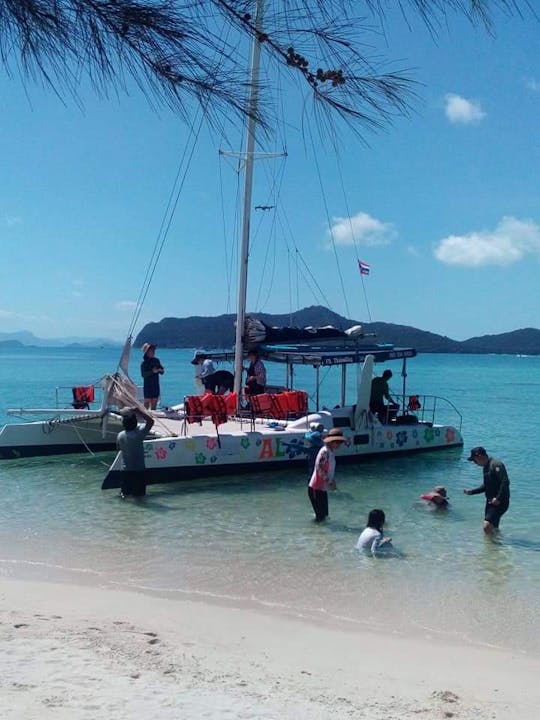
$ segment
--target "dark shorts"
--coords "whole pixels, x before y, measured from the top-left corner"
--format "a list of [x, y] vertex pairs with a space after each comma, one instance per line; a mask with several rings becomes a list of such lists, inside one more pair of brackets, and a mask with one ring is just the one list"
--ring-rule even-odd
[[255, 382], [250, 382], [248, 381], [245, 388], [245, 395], [257, 395], [265, 393], [265, 387]]
[[146, 495], [146, 483], [147, 477], [145, 471], [133, 471], [123, 470], [121, 477], [121, 491], [124, 496], [129, 496], [140, 497]]
[[212, 392], [213, 394], [215, 387], [215, 373], [206, 376], [202, 378], [201, 379], [203, 385], [206, 390]]
[[143, 386], [143, 391], [144, 399], [154, 399], [159, 398], [160, 394], [159, 377], [157, 374], [150, 378], [145, 378]]
[[485, 510], [485, 521], [489, 522], [493, 527], [498, 528], [500, 520], [503, 515], [508, 509], [508, 505], [499, 505], [497, 506], [486, 503]]

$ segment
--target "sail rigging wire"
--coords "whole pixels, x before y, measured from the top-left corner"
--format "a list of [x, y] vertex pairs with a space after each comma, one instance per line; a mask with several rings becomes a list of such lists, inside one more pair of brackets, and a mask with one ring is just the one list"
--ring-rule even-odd
[[315, 150], [315, 144], [311, 130], [311, 126], [308, 125], [308, 135], [310, 139], [311, 147], [315, 165], [317, 178], [319, 182], [324, 207], [329, 230], [331, 240], [331, 244], [335, 259], [346, 311], [349, 318], [351, 317], [349, 306], [345, 289], [343, 275], [342, 273], [336, 246], [335, 237], [332, 228], [327, 200], [326, 200], [320, 167]]
[[[360, 259], [358, 248], [359, 246], [354, 228], [349, 204], [347, 198], [341, 164], [339, 160], [339, 153], [336, 152], [336, 164], [347, 215], [350, 227], [350, 230], [356, 256], [356, 264], [358, 268], [359, 266], [361, 258]], [[361, 283], [369, 322], [371, 323], [372, 321], [371, 313], [364, 279], [364, 274], [360, 273]]]
[[143, 282], [140, 289], [128, 334], [132, 335], [141, 313], [160, 258], [164, 248], [186, 179], [200, 134], [204, 120], [204, 112], [200, 111], [199, 125], [195, 133], [194, 129], [195, 123], [190, 124], [190, 134], [192, 138], [191, 148], [188, 154], [188, 143], [184, 144], [184, 149], [162, 219], [154, 244]]
[[[209, 95], [205, 103], [199, 105], [193, 122], [188, 123], [190, 135], [193, 141], [187, 160], [188, 143], [186, 141], [178, 168], [150, 257], [139, 293], [127, 335], [130, 340], [138, 322], [156, 270], [158, 262], [163, 251], [179, 201], [198, 141], [207, 110], [211, 99]], [[226, 44], [232, 29], [230, 25], [222, 41]], [[195, 132], [197, 114], [199, 117], [198, 127]], [[216, 45], [216, 57], [218, 52]], [[183, 172], [181, 168], [185, 165]]]
[[[219, 159], [225, 155], [220, 149], [218, 155], [218, 165], [221, 209], [222, 231], [222, 236], [224, 248], [225, 262], [225, 272], [227, 293], [226, 298], [226, 313], [231, 312], [231, 301], [233, 274], [236, 266], [235, 251], [236, 246], [234, 242], [229, 244], [227, 239], [228, 235], [226, 229], [227, 225], [225, 209], [224, 181], [222, 168], [222, 164]], [[240, 192], [240, 178], [239, 173], [235, 171], [236, 179], [236, 199], [233, 205], [235, 211], [232, 225], [233, 229], [233, 237], [237, 237], [238, 233], [238, 212]]]
[[[271, 186], [269, 192], [269, 196], [268, 207], [272, 206], [272, 220], [270, 230], [270, 242], [267, 243], [258, 286], [258, 291], [255, 303], [255, 308], [259, 311], [263, 310], [270, 298], [273, 288], [276, 267], [277, 229], [277, 216], [285, 172], [285, 168], [286, 162], [282, 162], [278, 173], [272, 172], [271, 177]], [[265, 299], [262, 303], [260, 300], [263, 290], [266, 271], [270, 250], [272, 250], [272, 262]], [[256, 238], [259, 233], [263, 220], [261, 216], [256, 233]], [[284, 153], [281, 157], [287, 157]]]
[[[330, 302], [311, 270], [295, 242], [293, 232], [288, 217], [284, 211], [280, 209], [281, 211], [278, 217], [279, 222], [284, 224], [282, 227], [287, 251], [292, 254], [292, 251], [287, 240], [287, 234], [289, 235], [292, 248], [296, 256], [296, 262], [298, 266], [298, 273], [303, 277], [304, 281], [308, 286], [314, 298], [318, 302], [323, 302], [327, 307], [331, 307]], [[302, 271], [302, 264], [307, 274]], [[297, 287], [297, 301], [298, 295], [299, 284]], [[296, 305], [299, 307], [299, 300]], [[318, 296], [315, 290], [319, 292]]]

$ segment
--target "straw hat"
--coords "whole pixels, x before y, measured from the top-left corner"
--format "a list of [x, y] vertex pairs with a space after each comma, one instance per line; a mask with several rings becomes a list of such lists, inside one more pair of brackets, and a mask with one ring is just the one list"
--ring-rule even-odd
[[333, 428], [328, 431], [327, 437], [323, 438], [323, 442], [327, 443], [339, 442], [343, 442], [343, 443], [347, 442], [347, 439], [339, 428]]
[[142, 346], [142, 350], [143, 354], [146, 354], [150, 349], [154, 349], [158, 346], [156, 344], [148, 343], [144, 343]]

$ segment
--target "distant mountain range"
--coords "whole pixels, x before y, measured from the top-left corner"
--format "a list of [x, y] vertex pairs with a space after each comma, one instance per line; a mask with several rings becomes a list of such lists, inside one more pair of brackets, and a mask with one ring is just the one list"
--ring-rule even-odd
[[[322, 306], [312, 306], [290, 314], [276, 314], [256, 313], [252, 314], [271, 326], [321, 327], [329, 324], [342, 330], [361, 323], [366, 334], [374, 334], [377, 342], [416, 348], [419, 352], [430, 353], [511, 354], [540, 355], [540, 329], [526, 328], [496, 335], [486, 335], [460, 341], [409, 326], [378, 322], [368, 323], [346, 318]], [[159, 322], [148, 323], [135, 338], [134, 345], [140, 347], [145, 342], [153, 342], [161, 347], [174, 348], [230, 348], [234, 345], [235, 315], [227, 314], [213, 317], [164, 318]], [[12, 348], [28, 346], [41, 347], [121, 347], [122, 343], [109, 339], [72, 337], [49, 339], [40, 338], [27, 331], [11, 332], [0, 332], [0, 348]]]
[[[302, 327], [331, 325], [342, 330], [361, 323], [366, 334], [375, 333], [377, 343], [389, 342], [399, 346], [414, 347], [420, 352], [434, 353], [509, 354], [540, 355], [540, 330], [533, 328], [520, 329], [502, 334], [474, 337], [464, 341], [457, 341], [447, 337], [408, 326], [380, 322], [368, 323], [346, 318], [322, 306], [312, 306], [290, 314], [273, 315], [262, 313], [252, 314], [272, 326], [295, 326]], [[230, 348], [234, 343], [235, 315], [229, 314], [213, 317], [164, 318], [159, 322], [148, 323], [135, 338], [135, 346], [141, 346], [145, 342], [153, 342], [161, 347], [176, 348]]]
[[119, 347], [123, 344], [110, 339], [98, 338], [85, 338], [77, 337], [55, 338], [41, 338], [37, 337], [30, 332], [25, 330], [16, 332], [0, 332], [0, 347], [9, 347], [13, 348], [26, 346], [41, 347], [67, 347], [71, 346], [86, 347]]

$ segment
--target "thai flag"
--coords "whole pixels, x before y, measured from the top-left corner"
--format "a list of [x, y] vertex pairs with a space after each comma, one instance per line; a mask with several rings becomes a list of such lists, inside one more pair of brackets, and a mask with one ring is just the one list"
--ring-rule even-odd
[[358, 260], [358, 264], [360, 273], [362, 275], [369, 275], [370, 273], [370, 265], [364, 261]]

